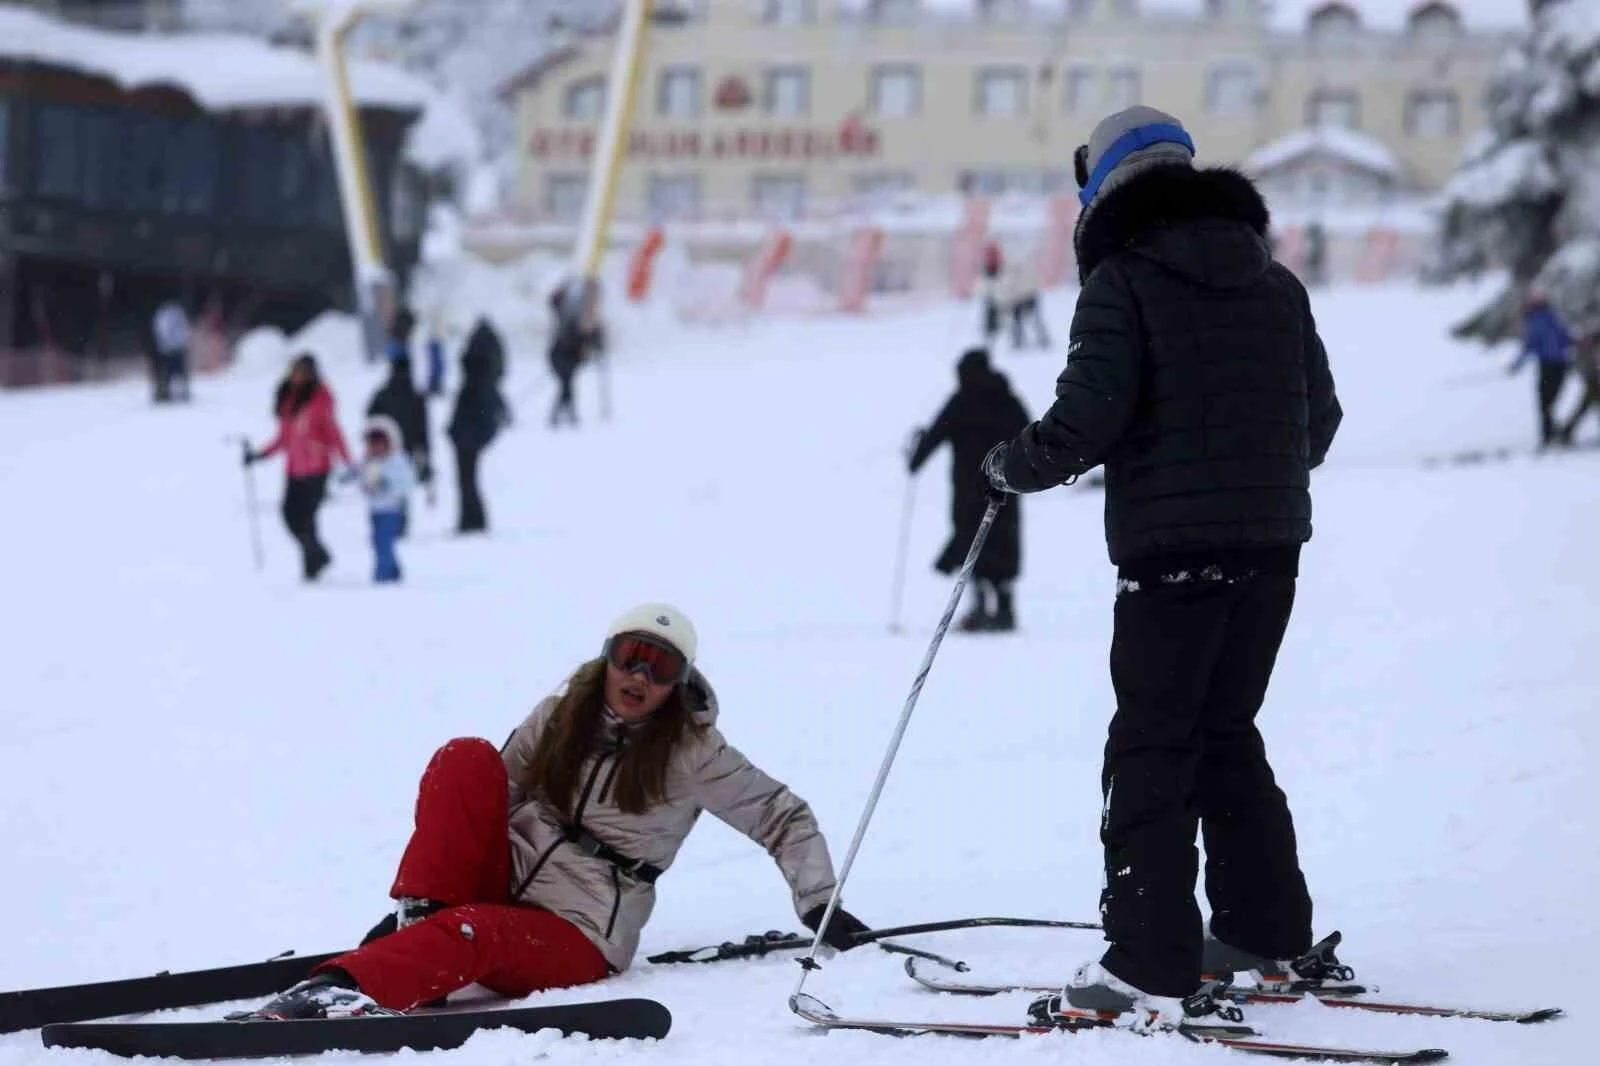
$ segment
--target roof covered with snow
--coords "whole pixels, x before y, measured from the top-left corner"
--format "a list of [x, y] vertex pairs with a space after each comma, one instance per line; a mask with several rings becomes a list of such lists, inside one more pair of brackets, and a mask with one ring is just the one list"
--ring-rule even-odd
[[[66, 23], [18, 8], [0, 7], [0, 60], [33, 61], [104, 77], [126, 90], [161, 85], [184, 90], [205, 110], [219, 111], [261, 107], [320, 107], [323, 99], [320, 71], [310, 54], [241, 35], [223, 34], [133, 34], [112, 32]], [[396, 67], [355, 59], [348, 64], [352, 90], [360, 105], [420, 112], [423, 116], [407, 138], [406, 156], [428, 168], [476, 156], [479, 139], [464, 114], [424, 81]]]
[[1252, 173], [1264, 173], [1313, 154], [1330, 156], [1367, 171], [1398, 177], [1403, 173], [1403, 167], [1389, 148], [1376, 138], [1355, 131], [1327, 126], [1321, 126], [1300, 130], [1271, 142], [1252, 153], [1245, 161], [1244, 168]]

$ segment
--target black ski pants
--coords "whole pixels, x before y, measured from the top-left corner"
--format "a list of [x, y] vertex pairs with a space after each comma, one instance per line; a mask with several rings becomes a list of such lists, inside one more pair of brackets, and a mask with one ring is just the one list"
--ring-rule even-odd
[[1244, 570], [1222, 576], [1214, 569], [1189, 569], [1138, 583], [1121, 582], [1115, 608], [1111, 669], [1117, 704], [1105, 750], [1101, 834], [1106, 863], [1100, 913], [1110, 946], [1101, 961], [1114, 974], [1152, 996], [1186, 996], [1199, 986], [1204, 931], [1195, 897], [1198, 826], [1206, 848], [1205, 888], [1212, 909], [1212, 934], [1236, 948], [1279, 959], [1296, 957], [1311, 945], [1311, 902], [1298, 864], [1295, 834], [1285, 795], [1277, 785], [1255, 724], [1292, 608], [1296, 579]]
[[478, 468], [483, 449], [464, 447], [457, 445], [455, 451], [458, 484], [459, 512], [458, 532], [480, 532], [487, 529], [486, 513], [478, 482]]
[[578, 417], [575, 403], [574, 382], [575, 370], [557, 373], [558, 392], [549, 416], [549, 427], [554, 428], [564, 420], [575, 427], [578, 423]]
[[315, 576], [329, 561], [329, 554], [318, 538], [316, 520], [317, 512], [325, 498], [328, 475], [288, 478], [282, 503], [282, 516], [286, 527], [301, 549], [304, 575], [309, 578]]
[[1540, 361], [1538, 369], [1537, 388], [1540, 428], [1540, 445], [1548, 445], [1556, 441], [1560, 430], [1554, 411], [1554, 406], [1570, 370], [1569, 364]]

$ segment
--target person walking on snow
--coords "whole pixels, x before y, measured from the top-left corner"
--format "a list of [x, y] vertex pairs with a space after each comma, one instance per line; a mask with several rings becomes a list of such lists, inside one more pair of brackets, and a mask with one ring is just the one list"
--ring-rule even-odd
[[1539, 415], [1540, 436], [1539, 447], [1543, 449], [1560, 442], [1561, 435], [1554, 412], [1554, 406], [1573, 364], [1573, 338], [1544, 293], [1536, 289], [1530, 291], [1524, 306], [1523, 321], [1523, 344], [1518, 356], [1507, 368], [1508, 375], [1514, 375], [1531, 356], [1538, 365], [1536, 399]]
[[[927, 429], [918, 432], [908, 461], [909, 473], [915, 475], [938, 448], [948, 443], [952, 451], [952, 536], [935, 562], [935, 569], [946, 575], [958, 571], [987, 508], [983, 486], [970, 474], [990, 448], [1020, 431], [1029, 421], [1029, 415], [1003, 375], [993, 369], [986, 349], [976, 348], [966, 351], [957, 364], [958, 387]], [[957, 627], [964, 632], [1010, 631], [1016, 628], [1013, 584], [1019, 575], [1021, 557], [1020, 506], [1005, 507], [997, 517], [974, 571], [976, 602]]]
[[[402, 306], [395, 314], [385, 351], [390, 367], [390, 375], [382, 387], [373, 395], [366, 412], [369, 418], [381, 415], [391, 419], [401, 434], [400, 447], [409, 458], [418, 480], [428, 491], [431, 506], [433, 478], [426, 399], [415, 388], [409, 340], [415, 325], [415, 316], [408, 307]], [[403, 501], [400, 513], [400, 537], [405, 537], [408, 528], [409, 508]]]
[[[1312, 950], [1312, 902], [1298, 862], [1293, 820], [1255, 723], [1290, 616], [1302, 544], [1312, 536], [1309, 472], [1323, 462], [1343, 415], [1305, 289], [1270, 253], [1266, 204], [1255, 186], [1237, 171], [1194, 168], [1194, 143], [1178, 119], [1151, 107], [1132, 107], [1101, 120], [1074, 159], [1083, 210], [1074, 236], [1082, 284], [1055, 401], [1043, 417], [986, 455], [982, 471], [994, 493], [1030, 493], [1067, 483], [1099, 464], [1106, 467], [1105, 524], [1110, 560], [1119, 568], [1110, 661], [1116, 704], [1104, 752], [1101, 828], [1106, 870], [1100, 911], [1108, 947], [1098, 962], [1083, 964], [1061, 996], [1037, 1001], [1035, 1014], [1050, 1015], [1063, 999], [1073, 1007], [1135, 1012], [1137, 1025], [1180, 1025], [1203, 974], [1255, 970], [1310, 981], [1346, 973], [1326, 941]], [[1197, 826], [1204, 834], [1210, 937], [1195, 902]], [[1199, 1014], [1212, 1006], [1203, 991], [1189, 1006]]]
[[244, 462], [247, 466], [283, 451], [286, 457], [286, 486], [281, 510], [286, 527], [301, 549], [304, 579], [314, 582], [333, 560], [317, 536], [316, 515], [326, 495], [327, 482], [336, 458], [347, 468], [353, 467], [350, 452], [336, 420], [334, 399], [321, 380], [314, 356], [306, 352], [294, 360], [287, 378], [277, 387], [273, 408], [279, 424], [277, 433], [260, 451], [245, 447]]
[[999, 284], [998, 303], [1009, 318], [1012, 347], [1018, 352], [1029, 346], [1029, 333], [1040, 349], [1048, 349], [1051, 343], [1049, 333], [1041, 314], [1038, 287], [1030, 262], [1025, 257], [1016, 259], [1002, 275]]
[[[672, 605], [653, 603], [630, 609], [607, 627], [599, 656], [581, 665], [561, 689], [539, 704], [499, 750], [484, 738], [455, 738], [436, 751], [421, 778], [413, 831], [389, 894], [398, 904], [357, 949], [331, 960], [256, 1012], [267, 1019], [316, 1018], [404, 1011], [476, 982], [507, 998], [598, 981], [629, 968], [655, 903], [657, 881], [670, 868], [702, 811], [708, 811], [765, 848], [789, 885], [796, 914], [815, 932], [836, 883], [828, 846], [807, 803], [731, 746], [717, 727], [718, 703], [708, 680], [695, 664], [697, 637], [689, 620]], [[837, 908], [822, 939], [835, 950], [848, 950], [865, 924]]]
[[1584, 414], [1593, 409], [1600, 416], [1600, 329], [1589, 333], [1574, 344], [1575, 362], [1583, 388], [1583, 393], [1579, 404], [1559, 431], [1559, 441], [1565, 445], [1572, 445], [1577, 428]]
[[417, 482], [416, 472], [402, 445], [402, 434], [399, 425], [388, 415], [376, 415], [368, 419], [363, 435], [365, 454], [360, 475], [361, 488], [368, 501], [372, 540], [375, 562], [374, 583], [398, 583], [402, 576], [396, 552], [397, 541], [403, 536], [407, 498]]
[[455, 451], [459, 502], [458, 533], [485, 532], [489, 525], [479, 483], [479, 465], [482, 455], [509, 420], [508, 408], [499, 390], [499, 383], [504, 372], [505, 356], [502, 340], [487, 319], [479, 318], [468, 338], [461, 356], [461, 384], [447, 431]]
[[152, 319], [152, 327], [156, 352], [155, 402], [160, 403], [179, 399], [187, 401], [191, 399], [189, 368], [190, 322], [182, 304], [177, 298], [169, 298], [158, 307]]

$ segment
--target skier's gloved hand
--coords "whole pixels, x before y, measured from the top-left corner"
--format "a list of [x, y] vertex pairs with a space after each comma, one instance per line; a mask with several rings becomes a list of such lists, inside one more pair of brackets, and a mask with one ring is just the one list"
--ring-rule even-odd
[[905, 446], [903, 454], [911, 473], [916, 473], [916, 469], [912, 464], [912, 460], [921, 445], [924, 438], [924, 430], [916, 427], [911, 433]]
[[253, 450], [247, 441], [242, 441], [242, 465], [247, 468], [261, 459], [260, 454]]
[[[856, 934], [868, 931], [869, 927], [847, 911], [841, 906], [835, 910], [832, 918], [822, 936], [823, 943], [835, 950], [843, 952], [860, 945], [854, 938]], [[818, 931], [818, 927], [826, 910], [826, 904], [819, 904], [806, 913], [801, 919], [803, 924], [814, 933]]]
[[990, 499], [1003, 501], [1007, 495], [1016, 492], [1007, 482], [1004, 475], [1004, 466], [1010, 445], [1008, 441], [996, 445], [986, 454], [981, 467], [987, 493]]

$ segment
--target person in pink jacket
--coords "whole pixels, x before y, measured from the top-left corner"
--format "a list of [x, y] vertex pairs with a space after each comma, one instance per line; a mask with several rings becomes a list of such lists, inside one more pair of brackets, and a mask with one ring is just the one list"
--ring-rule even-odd
[[285, 456], [287, 478], [282, 510], [285, 526], [302, 550], [304, 578], [313, 582], [333, 560], [317, 536], [316, 513], [326, 495], [327, 482], [336, 457], [345, 468], [353, 469], [353, 459], [337, 423], [333, 397], [322, 381], [313, 355], [306, 353], [294, 359], [287, 379], [278, 386], [273, 407], [279, 424], [278, 433], [260, 450], [245, 449], [244, 462], [248, 465], [282, 452]]

